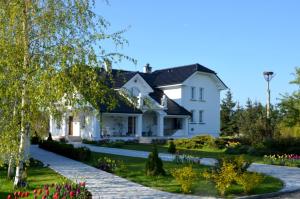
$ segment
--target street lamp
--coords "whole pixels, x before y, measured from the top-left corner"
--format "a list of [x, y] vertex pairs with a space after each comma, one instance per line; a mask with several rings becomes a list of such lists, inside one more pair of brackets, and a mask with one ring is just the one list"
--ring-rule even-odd
[[264, 72], [263, 73], [264, 78], [267, 82], [267, 119], [271, 118], [270, 117], [270, 85], [269, 87], [270, 82], [274, 76], [274, 73], [271, 71], [266, 71]]

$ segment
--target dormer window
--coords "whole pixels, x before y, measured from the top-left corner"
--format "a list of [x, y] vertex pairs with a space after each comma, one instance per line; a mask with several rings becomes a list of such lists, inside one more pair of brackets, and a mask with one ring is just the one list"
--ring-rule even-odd
[[191, 100], [195, 100], [196, 92], [196, 88], [195, 87], [191, 87]]

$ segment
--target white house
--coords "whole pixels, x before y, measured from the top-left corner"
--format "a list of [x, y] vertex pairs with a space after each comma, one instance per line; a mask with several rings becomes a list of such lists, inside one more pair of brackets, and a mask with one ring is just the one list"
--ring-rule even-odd
[[[73, 137], [92, 140], [99, 140], [104, 138], [123, 139], [127, 139], [149, 137], [190, 137], [202, 134], [209, 134], [213, 136], [218, 136], [220, 132], [220, 91], [227, 88], [215, 72], [199, 64], [189, 65], [158, 70], [152, 72], [150, 66], [146, 65], [143, 72], [138, 72], [110, 69], [101, 70], [104, 73], [109, 70], [113, 77], [114, 81], [114, 89], [121, 100], [113, 110], [107, 111], [105, 106], [94, 107], [90, 105], [85, 107], [80, 111], [72, 111], [72, 108], [68, 111], [64, 113], [62, 121], [57, 121], [50, 117], [50, 131], [53, 137], [64, 137], [68, 138]], [[132, 103], [127, 103], [121, 99], [127, 96], [132, 96], [128, 98]]]

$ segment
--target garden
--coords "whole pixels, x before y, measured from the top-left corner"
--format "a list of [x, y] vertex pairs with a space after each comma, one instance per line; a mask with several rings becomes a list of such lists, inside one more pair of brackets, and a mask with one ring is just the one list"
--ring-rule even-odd
[[[256, 194], [260, 194], [274, 192], [279, 190], [283, 187], [283, 183], [279, 180], [275, 178], [256, 173], [247, 172], [246, 170], [251, 162], [243, 157], [231, 156], [226, 158], [220, 159], [220, 163], [215, 167], [203, 166], [189, 158], [177, 158], [172, 162], [163, 162], [158, 156], [158, 148], [155, 144], [151, 146], [151, 152], [148, 159], [128, 157], [123, 156], [106, 154], [91, 152], [86, 147], [78, 148], [74, 148], [69, 144], [56, 141], [46, 141], [40, 143], [40, 147], [85, 163], [97, 168], [114, 174], [140, 184], [167, 192], [190, 194], [202, 196], [219, 196], [232, 197]], [[75, 157], [71, 155], [81, 150], [81, 156]], [[252, 179], [250, 181], [245, 179]]]
[[26, 181], [26, 185], [21, 188], [14, 188], [13, 181], [7, 178], [7, 169], [5, 166], [0, 168], [0, 198], [15, 199], [23, 198], [34, 199], [63, 199], [61, 198], [69, 199], [73, 198], [90, 199], [92, 195], [86, 190], [84, 179], [78, 179], [77, 183], [72, 182], [57, 173], [51, 169], [47, 167], [37, 160], [30, 159], [27, 166], [26, 175], [24, 181]]

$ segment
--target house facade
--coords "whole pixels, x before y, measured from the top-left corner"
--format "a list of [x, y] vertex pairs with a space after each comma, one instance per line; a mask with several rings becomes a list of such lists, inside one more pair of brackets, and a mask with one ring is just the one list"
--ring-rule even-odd
[[107, 67], [104, 72], [110, 71], [114, 80], [114, 84], [113, 88], [121, 99], [113, 110], [106, 111], [106, 107], [88, 105], [76, 111], [71, 107], [64, 113], [61, 122], [50, 117], [50, 131], [53, 137], [77, 137], [81, 139], [96, 140], [111, 138], [116, 139], [133, 139], [147, 137], [172, 138], [187, 137], [191, 137], [202, 134], [209, 134], [213, 136], [218, 136], [220, 132], [220, 92], [227, 88], [215, 72], [199, 64], [193, 64], [184, 66], [169, 68], [160, 70], [152, 71], [150, 66], [146, 65], [143, 72], [137, 72], [111, 69]]

